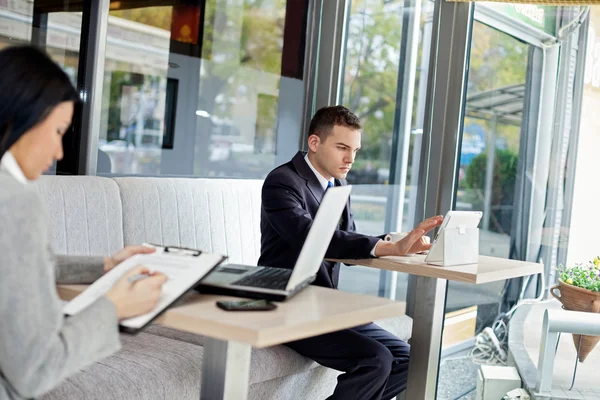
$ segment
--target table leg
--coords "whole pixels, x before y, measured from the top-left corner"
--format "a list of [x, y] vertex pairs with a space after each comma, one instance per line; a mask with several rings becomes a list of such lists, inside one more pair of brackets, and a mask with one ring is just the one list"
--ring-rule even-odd
[[250, 345], [234, 341], [225, 341], [206, 337], [204, 347], [202, 371], [200, 400], [246, 400], [248, 395], [251, 349]]
[[416, 287], [413, 293], [414, 309], [408, 379], [408, 384], [406, 398], [412, 400], [435, 400], [436, 396], [441, 349], [441, 345], [445, 308], [447, 280], [418, 276], [416, 280]]

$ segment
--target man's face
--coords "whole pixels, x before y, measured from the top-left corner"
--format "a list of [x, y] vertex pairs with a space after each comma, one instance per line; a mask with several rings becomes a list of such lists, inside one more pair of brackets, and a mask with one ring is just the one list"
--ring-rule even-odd
[[315, 168], [327, 179], [333, 177], [337, 179], [345, 179], [352, 166], [357, 152], [361, 146], [361, 132], [362, 131], [342, 126], [335, 125], [331, 134], [323, 141], [315, 135], [309, 136], [309, 147], [314, 154]]

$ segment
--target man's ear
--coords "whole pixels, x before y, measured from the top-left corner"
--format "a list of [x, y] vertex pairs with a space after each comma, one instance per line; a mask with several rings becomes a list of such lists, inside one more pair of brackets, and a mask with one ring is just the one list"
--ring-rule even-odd
[[316, 152], [320, 143], [320, 139], [317, 135], [313, 134], [309, 136], [308, 140], [308, 144], [309, 148], [312, 152]]

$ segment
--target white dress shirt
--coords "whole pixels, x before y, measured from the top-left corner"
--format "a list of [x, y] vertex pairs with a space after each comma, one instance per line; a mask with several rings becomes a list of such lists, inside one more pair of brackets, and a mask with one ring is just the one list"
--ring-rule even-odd
[[[310, 161], [307, 154], [304, 158], [304, 159], [309, 167], [313, 172], [317, 178], [323, 189], [324, 190], [326, 190], [330, 181], [333, 186], [335, 186], [335, 182], [334, 178], [329, 179], [329, 180], [322, 176], [314, 167]], [[380, 239], [376, 244], [372, 250], [370, 254], [371, 256], [375, 257], [375, 251], [377, 247], [377, 246], [381, 241]]]
[[304, 158], [309, 167], [313, 172], [317, 178], [323, 189], [323, 190], [327, 190], [328, 184], [330, 181], [332, 185], [335, 186], [335, 182], [334, 178], [332, 178], [328, 180], [319, 173], [314, 167], [310, 161], [307, 154]]
[[12, 155], [10, 151], [6, 151], [0, 161], [0, 169], [7, 171], [11, 175], [19, 182], [23, 184], [27, 184], [28, 182], [27, 178], [26, 178], [13, 155]]

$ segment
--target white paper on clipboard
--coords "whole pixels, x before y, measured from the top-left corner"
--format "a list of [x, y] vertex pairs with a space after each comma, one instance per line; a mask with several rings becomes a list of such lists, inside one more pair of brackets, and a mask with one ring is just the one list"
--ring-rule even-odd
[[194, 286], [225, 259], [223, 255], [212, 253], [207, 253], [196, 250], [173, 247], [150, 245], [156, 249], [156, 253], [134, 255], [118, 265], [92, 284], [83, 292], [63, 307], [63, 313], [67, 315], [74, 315], [89, 306], [110, 290], [116, 281], [133, 268], [139, 265], [147, 267], [150, 272], [161, 272], [169, 278], [163, 286], [160, 300], [154, 310], [149, 313], [120, 321], [121, 326], [133, 330], [140, 329]]

